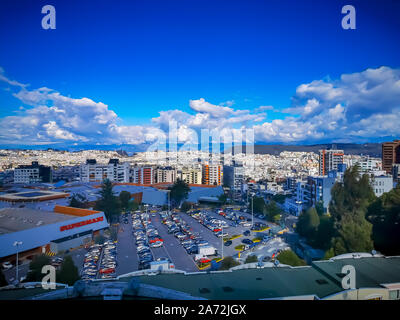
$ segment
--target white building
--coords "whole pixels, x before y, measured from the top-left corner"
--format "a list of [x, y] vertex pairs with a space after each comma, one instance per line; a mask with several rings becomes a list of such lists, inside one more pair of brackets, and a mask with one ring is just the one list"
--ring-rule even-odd
[[157, 168], [155, 171], [155, 177], [156, 183], [174, 183], [176, 180], [177, 176], [177, 172], [175, 168], [171, 167], [164, 167], [162, 168]]
[[333, 149], [327, 150], [324, 149], [319, 151], [319, 175], [322, 176], [328, 175], [328, 172], [334, 170], [338, 170], [338, 166], [339, 164], [343, 164], [344, 158], [344, 151], [342, 150], [331, 150]]
[[388, 175], [382, 175], [380, 176], [371, 176], [371, 185], [376, 196], [379, 197], [384, 193], [391, 191], [393, 188], [393, 180], [392, 176]]
[[14, 169], [14, 183], [18, 183], [29, 184], [45, 182], [52, 182], [52, 171], [50, 167], [41, 165], [40, 166], [38, 162], [34, 161], [31, 165], [22, 165]]
[[182, 180], [189, 184], [202, 184], [202, 169], [200, 168], [182, 168], [182, 170], [178, 171], [178, 177]]
[[80, 164], [80, 181], [85, 182], [100, 182], [104, 180], [104, 179], [108, 179], [113, 182], [117, 182], [124, 183], [129, 182], [130, 168], [130, 164], [126, 162], [120, 164], [118, 159], [110, 159], [109, 164], [99, 164], [93, 159], [88, 159], [85, 164]]

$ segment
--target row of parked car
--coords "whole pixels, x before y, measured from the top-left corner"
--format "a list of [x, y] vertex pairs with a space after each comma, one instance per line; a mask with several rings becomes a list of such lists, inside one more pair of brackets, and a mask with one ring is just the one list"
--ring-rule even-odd
[[150, 268], [150, 264], [154, 259], [153, 255], [151, 251], [150, 247], [155, 248], [163, 246], [164, 241], [160, 236], [156, 228], [152, 225], [150, 215], [146, 213], [141, 213], [137, 212], [132, 214], [132, 221], [133, 235], [134, 235], [137, 248], [137, 252], [139, 260], [139, 269], [146, 269]]
[[[267, 227], [267, 224], [263, 222], [254, 222], [253, 227], [251, 221], [252, 219], [245, 216], [239, 212], [235, 211], [233, 211], [217, 209], [216, 213], [222, 216], [226, 219], [233, 221], [233, 226], [236, 226], [241, 225], [244, 227], [251, 227], [252, 230], [259, 230], [264, 228]], [[255, 214], [254, 216], [255, 218], [264, 219], [264, 216], [261, 214]]]
[[192, 231], [189, 225], [180, 217], [176, 214], [171, 214], [170, 216], [166, 215], [162, 215], [163, 219], [162, 222], [168, 229], [168, 233], [172, 234], [179, 240], [181, 244], [185, 249], [188, 254], [197, 254], [199, 246], [206, 246], [210, 244], [207, 241], [201, 238], [198, 233]]
[[229, 225], [226, 221], [214, 218], [212, 216], [205, 212], [195, 212], [191, 214], [191, 216], [200, 223], [212, 231], [213, 231], [214, 235], [220, 238], [223, 237], [227, 237], [228, 233], [223, 229], [225, 229], [229, 227]]
[[84, 263], [81, 275], [82, 280], [89, 280], [96, 279], [98, 270], [98, 261], [99, 261], [102, 249], [102, 245], [98, 244], [92, 244], [88, 249], [88, 251], [85, 255]]
[[115, 277], [116, 268], [117, 264], [117, 254], [116, 245], [110, 240], [108, 240], [104, 242], [103, 250], [103, 254], [101, 260], [99, 274], [102, 279]]

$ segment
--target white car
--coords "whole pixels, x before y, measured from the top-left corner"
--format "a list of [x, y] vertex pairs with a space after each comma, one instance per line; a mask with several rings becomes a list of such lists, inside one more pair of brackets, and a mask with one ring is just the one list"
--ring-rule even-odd
[[10, 262], [6, 261], [8, 262], [4, 262], [2, 265], [3, 269], [7, 270], [13, 267], [13, 266]]

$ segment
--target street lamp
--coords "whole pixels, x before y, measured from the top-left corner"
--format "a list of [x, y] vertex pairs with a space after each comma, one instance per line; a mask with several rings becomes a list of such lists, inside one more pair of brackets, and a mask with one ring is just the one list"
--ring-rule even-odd
[[14, 246], [17, 248], [16, 255], [16, 276], [17, 284], [19, 284], [19, 269], [18, 271], [19, 255], [18, 246], [22, 245], [23, 242], [21, 241], [15, 241], [13, 245]]
[[170, 194], [171, 190], [166, 191], [168, 192], [168, 216], [170, 216]]
[[221, 248], [222, 255], [222, 259], [224, 259], [224, 249], [223, 251], [224, 247], [223, 249], [224, 245], [224, 239], [223, 241], [224, 237], [223, 226], [224, 225], [220, 224], [221, 228], [222, 235], [221, 237], [222, 241], [221, 239], [221, 244], [222, 250]]
[[252, 212], [252, 229], [254, 226], [254, 219], [253, 204], [253, 200], [254, 194], [252, 194], [252, 199], [251, 197], [252, 205], [251, 204]]

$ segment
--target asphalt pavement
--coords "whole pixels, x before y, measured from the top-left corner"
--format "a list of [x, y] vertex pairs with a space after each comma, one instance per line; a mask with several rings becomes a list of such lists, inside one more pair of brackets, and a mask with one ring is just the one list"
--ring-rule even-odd
[[118, 233], [117, 252], [117, 263], [116, 274], [117, 276], [134, 271], [138, 271], [138, 257], [136, 251], [135, 237], [133, 236], [132, 221], [131, 215], [127, 215], [128, 219], [128, 224], [120, 223], [120, 229]]

